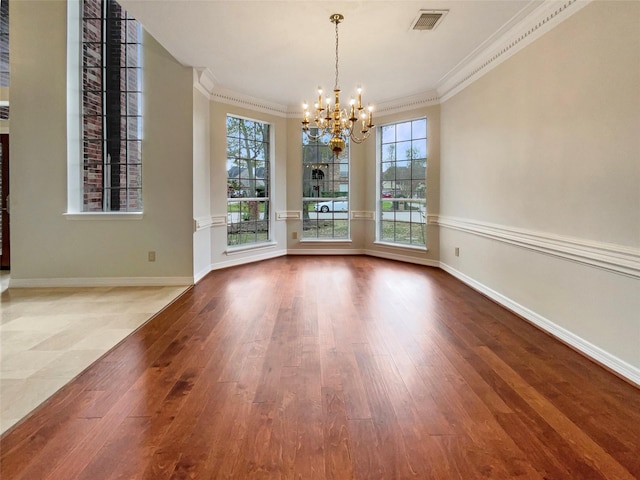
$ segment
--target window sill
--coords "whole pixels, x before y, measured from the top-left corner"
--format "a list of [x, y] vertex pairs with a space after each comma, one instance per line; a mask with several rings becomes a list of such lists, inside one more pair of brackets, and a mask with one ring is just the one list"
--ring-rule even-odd
[[139, 220], [143, 220], [143, 212], [79, 212], [77, 213], [64, 213], [63, 216], [68, 220]]
[[300, 239], [300, 243], [311, 244], [325, 244], [329, 243], [333, 244], [340, 243], [348, 243], [348, 244], [352, 243], [352, 239]]
[[374, 244], [382, 246], [396, 248], [406, 250], [412, 250], [424, 252], [428, 252], [428, 248], [425, 246], [408, 245], [404, 244], [393, 243], [381, 241], [375, 241]]
[[243, 253], [247, 251], [253, 250], [257, 250], [273, 248], [277, 246], [276, 242], [271, 241], [269, 242], [258, 243], [236, 246], [238, 247], [228, 247], [224, 254], [231, 255]]

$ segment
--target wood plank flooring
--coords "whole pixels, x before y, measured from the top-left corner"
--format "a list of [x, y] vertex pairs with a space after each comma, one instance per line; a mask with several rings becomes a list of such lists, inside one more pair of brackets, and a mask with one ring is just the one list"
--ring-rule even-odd
[[292, 256], [212, 272], [196, 286], [101, 358], [0, 439], [0, 478], [5, 479], [282, 479], [611, 479], [640, 479], [640, 391], [520, 319], [440, 270], [362, 256], [346, 257], [308, 257]]

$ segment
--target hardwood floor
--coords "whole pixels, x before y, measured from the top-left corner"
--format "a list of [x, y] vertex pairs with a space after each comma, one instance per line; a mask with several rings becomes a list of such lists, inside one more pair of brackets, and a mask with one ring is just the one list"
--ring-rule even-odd
[[184, 479], [188, 478], [409, 479], [640, 479], [640, 391], [498, 306], [441, 270], [366, 257], [299, 257], [295, 255], [213, 272], [67, 385], [0, 439], [2, 479]]

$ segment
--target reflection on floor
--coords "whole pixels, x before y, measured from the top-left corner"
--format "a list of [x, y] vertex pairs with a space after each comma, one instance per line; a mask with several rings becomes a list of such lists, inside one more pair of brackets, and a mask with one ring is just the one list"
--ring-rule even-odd
[[7, 289], [8, 273], [3, 271], [0, 280], [2, 290], [0, 301], [0, 433], [4, 432], [88, 366], [185, 291], [189, 287], [123, 287]]

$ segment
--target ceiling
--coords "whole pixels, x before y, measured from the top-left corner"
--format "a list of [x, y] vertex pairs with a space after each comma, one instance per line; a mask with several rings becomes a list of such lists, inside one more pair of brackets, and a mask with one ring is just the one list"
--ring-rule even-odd
[[[344, 98], [354, 94], [357, 86], [362, 85], [364, 103], [380, 104], [435, 91], [447, 79], [463, 67], [488, 45], [540, 5], [542, 0], [425, 0], [315, 1], [293, 0], [284, 1], [208, 0], [120, 0], [121, 4], [179, 61], [186, 66], [210, 69], [217, 87], [289, 108], [299, 109], [303, 101], [313, 102], [319, 84], [327, 91], [333, 88], [335, 72], [335, 28], [328, 18], [334, 13], [342, 13], [346, 19], [339, 25], [339, 79]], [[442, 10], [449, 10], [441, 23], [432, 31], [415, 31], [410, 28], [421, 10]]]

